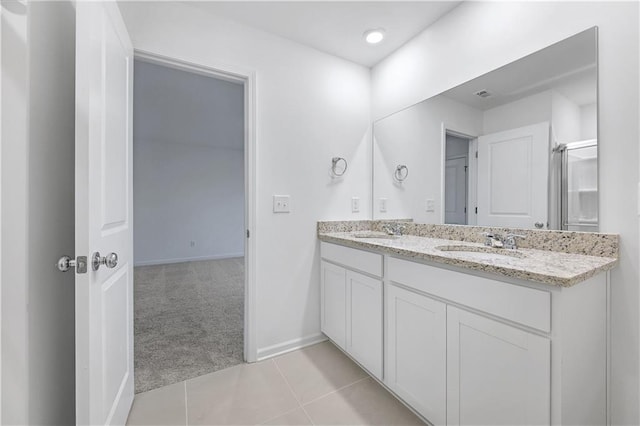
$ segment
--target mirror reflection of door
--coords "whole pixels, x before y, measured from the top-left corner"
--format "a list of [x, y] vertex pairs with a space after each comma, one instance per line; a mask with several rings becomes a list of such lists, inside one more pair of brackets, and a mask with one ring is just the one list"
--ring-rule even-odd
[[445, 160], [444, 183], [445, 191], [444, 202], [445, 224], [459, 224], [464, 225], [468, 224], [468, 218], [469, 170], [469, 139], [457, 136], [447, 133], [445, 143]]
[[548, 222], [548, 199], [547, 195], [549, 159], [549, 122], [544, 122], [537, 124], [480, 136], [478, 140], [478, 224], [489, 226], [503, 226], [519, 228], [539, 228], [546, 227]]

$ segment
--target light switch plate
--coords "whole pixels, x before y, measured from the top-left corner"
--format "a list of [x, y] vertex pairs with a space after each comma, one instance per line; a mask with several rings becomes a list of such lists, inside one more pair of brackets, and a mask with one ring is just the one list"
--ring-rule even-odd
[[353, 213], [356, 213], [360, 211], [360, 201], [359, 197], [352, 197], [351, 208]]
[[429, 212], [435, 212], [435, 200], [431, 199], [427, 199], [426, 202], [426, 211]]
[[273, 213], [290, 213], [290, 195], [273, 195]]
[[380, 198], [379, 201], [379, 211], [382, 212], [387, 212], [387, 198]]

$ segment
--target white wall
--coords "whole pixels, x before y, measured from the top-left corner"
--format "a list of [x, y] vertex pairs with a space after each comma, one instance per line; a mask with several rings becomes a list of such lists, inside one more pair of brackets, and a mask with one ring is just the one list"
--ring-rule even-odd
[[544, 122], [551, 122], [552, 118], [552, 91], [545, 91], [521, 99], [513, 102], [484, 111], [484, 123], [483, 134], [489, 134]]
[[[197, 4], [123, 3], [121, 9], [135, 48], [208, 66], [231, 65], [256, 72], [257, 187], [256, 224], [257, 330], [258, 356], [264, 356], [303, 342], [320, 338], [319, 285], [319, 249], [316, 236], [316, 221], [324, 219], [364, 219], [372, 217], [368, 203], [362, 201], [359, 214], [350, 213], [351, 197], [356, 196], [365, 201], [371, 198], [370, 169], [370, 75], [368, 69], [278, 37], [210, 15], [198, 8]], [[343, 179], [330, 179], [329, 170], [333, 156], [346, 157], [350, 167]], [[291, 214], [272, 214], [272, 198], [273, 194], [289, 194], [291, 198]]]
[[27, 9], [17, 2], [2, 2], [2, 91], [2, 173], [2, 269], [2, 329], [0, 334], [2, 342], [2, 424], [27, 424], [29, 394], [28, 381], [28, 364], [27, 281], [27, 191], [28, 185], [27, 176], [28, 128], [27, 124], [28, 102], [28, 83], [27, 72], [28, 52], [25, 48], [27, 41]]
[[597, 139], [597, 103], [586, 105], [580, 107], [581, 125], [581, 140]]
[[[374, 150], [373, 157], [374, 179], [374, 210], [373, 215], [374, 219], [397, 218], [412, 218], [419, 223], [442, 223], [442, 200], [443, 178], [442, 174], [443, 156], [442, 126], [444, 122], [447, 129], [470, 136], [482, 135], [482, 111], [476, 109], [443, 96], [439, 96], [401, 111], [375, 123], [374, 128]], [[409, 172], [407, 179], [399, 185], [393, 178], [397, 164], [407, 165]], [[387, 199], [387, 212], [379, 212], [379, 201], [382, 197]], [[430, 212], [426, 211], [427, 198], [435, 201], [434, 211]]]
[[55, 269], [55, 261], [63, 254], [74, 255], [74, 99], [75, 11], [71, 1], [53, 3], [3, 2], [2, 44], [3, 112], [2, 141], [2, 250], [3, 254], [2, 335], [2, 424], [75, 424], [74, 274], [62, 274]]
[[577, 141], [581, 139], [581, 108], [576, 104], [558, 92], [553, 91], [551, 101], [551, 119], [553, 136], [559, 143]]
[[135, 62], [134, 107], [134, 257], [136, 265], [169, 263], [184, 261], [244, 256], [244, 88], [240, 84], [140, 61]]
[[639, 272], [637, 187], [639, 164], [638, 94], [639, 18], [638, 2], [589, 2], [471, 2], [462, 4], [372, 69], [373, 115], [378, 118], [441, 92], [595, 25], [599, 27], [599, 150], [600, 223], [602, 232], [620, 233], [621, 238], [620, 265], [611, 272], [611, 414], [613, 424], [639, 424], [639, 386], [638, 290]]

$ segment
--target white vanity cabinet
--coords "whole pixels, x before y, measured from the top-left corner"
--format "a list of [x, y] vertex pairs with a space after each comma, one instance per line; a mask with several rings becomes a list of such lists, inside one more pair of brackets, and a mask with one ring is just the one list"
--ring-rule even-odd
[[607, 273], [598, 274], [570, 287], [546, 285], [464, 269], [459, 267], [410, 260], [322, 242], [322, 331], [383, 383], [392, 392], [433, 425], [607, 425]]
[[550, 388], [551, 366], [550, 339], [451, 306], [447, 306], [447, 425], [489, 424], [494, 425], [550, 425]]
[[446, 417], [446, 361], [447, 350], [446, 343], [447, 331], [446, 304], [415, 292], [393, 285], [387, 285], [385, 296], [385, 330], [386, 336], [385, 359], [385, 384], [408, 404], [435, 425], [444, 425]]
[[379, 279], [375, 279], [353, 271], [347, 270], [347, 291], [346, 316], [347, 320], [346, 339], [346, 351], [372, 374], [382, 380], [383, 360], [383, 336], [382, 283]]
[[321, 264], [321, 328], [322, 332], [341, 348], [346, 349], [346, 270], [342, 267], [323, 261]]
[[330, 244], [321, 243], [321, 260], [321, 331], [350, 355], [374, 376], [382, 381], [383, 359], [383, 316], [382, 259], [381, 255]]

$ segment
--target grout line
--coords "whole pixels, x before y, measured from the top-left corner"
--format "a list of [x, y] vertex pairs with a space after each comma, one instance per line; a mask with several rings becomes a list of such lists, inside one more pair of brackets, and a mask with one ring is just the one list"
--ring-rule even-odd
[[323, 398], [341, 391], [342, 390], [355, 385], [363, 381], [371, 378], [367, 373], [367, 376], [357, 380], [349, 384], [343, 386], [333, 391], [329, 392], [314, 399], [305, 403], [302, 407], [303, 407], [304, 410], [304, 406], [311, 404]]
[[185, 379], [184, 384], [184, 389], [185, 409], [185, 426], [189, 426], [188, 411], [187, 390], [187, 382]]
[[311, 424], [311, 425], [315, 425], [315, 424], [297, 396], [288, 380], [281, 370], [276, 361], [275, 357], [271, 359], [275, 366], [277, 370], [280, 374], [287, 385], [290, 391], [298, 404], [298, 408], [302, 409], [303, 412]]
[[288, 388], [294, 397], [294, 398], [300, 407], [302, 406], [302, 405], [299, 399], [293, 390], [289, 382], [285, 376], [282, 372], [274, 358], [271, 359], [275, 367], [285, 382]]
[[263, 425], [276, 419], [282, 416], [286, 415], [295, 411], [296, 410], [302, 408], [299, 406], [276, 416], [268, 419], [263, 422], [259, 423], [259, 425]]
[[310, 415], [309, 415], [307, 411], [304, 407], [305, 406], [301, 406], [301, 408], [303, 412], [309, 421], [311, 425], [315, 425], [314, 421], [312, 420]]

